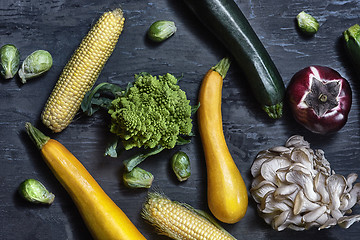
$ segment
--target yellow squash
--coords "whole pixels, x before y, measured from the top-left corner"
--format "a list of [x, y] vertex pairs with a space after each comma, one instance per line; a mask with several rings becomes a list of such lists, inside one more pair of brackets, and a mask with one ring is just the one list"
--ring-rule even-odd
[[206, 161], [207, 173], [207, 188], [208, 206], [215, 217], [219, 220], [226, 223], [236, 223], [245, 215], [248, 204], [248, 196], [246, 186], [238, 169], [228, 149], [223, 132], [221, 108], [222, 89], [223, 81], [230, 64], [229, 58], [224, 58], [215, 66], [209, 70], [203, 79], [199, 95], [200, 107], [198, 111], [199, 128]]
[[83, 219], [94, 238], [100, 240], [141, 240], [145, 238], [138, 230], [124, 213], [110, 198], [80, 162], [76, 158], [73, 154], [66, 149], [62, 144], [55, 140], [51, 139], [43, 134], [29, 123], [26, 123], [26, 128], [29, 135], [36, 144], [40, 150], [43, 158], [58, 180], [68, 192], [76, 205]]

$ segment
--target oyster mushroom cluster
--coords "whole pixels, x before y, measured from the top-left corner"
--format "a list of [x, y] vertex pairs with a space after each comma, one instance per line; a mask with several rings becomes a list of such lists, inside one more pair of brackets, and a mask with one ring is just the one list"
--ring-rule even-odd
[[299, 231], [305, 230], [317, 226], [319, 230], [338, 225], [344, 228], [348, 228], [355, 222], [360, 221], [360, 215], [351, 215], [351, 209], [356, 203], [360, 203], [360, 183], [353, 184], [359, 175], [352, 173], [345, 177], [332, 171], [329, 163], [325, 158], [323, 150], [312, 150], [309, 143], [301, 136], [296, 135], [289, 138], [284, 146], [280, 146], [259, 152], [251, 167], [251, 173], [254, 178], [252, 184], [250, 191], [252, 196], [257, 203], [259, 213], [262, 218], [276, 230], [281, 231], [287, 228]]

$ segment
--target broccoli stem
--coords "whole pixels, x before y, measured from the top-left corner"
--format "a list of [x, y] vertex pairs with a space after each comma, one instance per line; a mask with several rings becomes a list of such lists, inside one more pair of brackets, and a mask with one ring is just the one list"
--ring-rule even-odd
[[164, 147], [160, 146], [159, 146], [150, 149], [144, 153], [140, 153], [124, 161], [123, 163], [125, 167], [128, 172], [132, 171], [136, 166], [142, 162], [148, 157], [159, 153], [163, 150], [164, 150]]

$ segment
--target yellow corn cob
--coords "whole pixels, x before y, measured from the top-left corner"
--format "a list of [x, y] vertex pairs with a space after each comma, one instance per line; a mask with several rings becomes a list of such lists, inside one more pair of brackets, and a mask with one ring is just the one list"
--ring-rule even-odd
[[55, 132], [60, 132], [69, 125], [79, 108], [86, 92], [92, 88], [107, 60], [113, 51], [123, 28], [124, 23], [123, 12], [118, 8], [112, 11], [104, 13], [85, 37], [64, 68], [49, 98], [41, 115], [42, 120], [45, 125]]
[[142, 217], [156, 227], [160, 234], [165, 235], [176, 240], [233, 240], [236, 239], [223, 229], [219, 228], [206, 218], [197, 213], [187, 205], [172, 201], [163, 195], [158, 193], [149, 193], [147, 200], [143, 206]]

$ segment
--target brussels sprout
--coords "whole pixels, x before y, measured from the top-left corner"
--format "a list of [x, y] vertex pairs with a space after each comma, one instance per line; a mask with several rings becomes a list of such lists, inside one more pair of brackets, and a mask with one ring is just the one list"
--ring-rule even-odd
[[148, 32], [148, 37], [152, 40], [156, 42], [161, 42], [167, 39], [173, 35], [176, 31], [177, 29], [174, 22], [170, 21], [161, 20], [155, 22], [149, 27]]
[[19, 68], [20, 56], [20, 54], [18, 50], [14, 45], [10, 44], [6, 44], [0, 48], [1, 68], [1, 74], [5, 79], [9, 79], [14, 77]]
[[189, 158], [186, 153], [182, 152], [183, 151], [178, 151], [178, 152], [174, 154], [171, 160], [171, 165], [174, 172], [179, 181], [183, 181], [187, 180], [190, 176], [191, 174], [191, 170]]
[[152, 184], [154, 178], [152, 174], [149, 172], [138, 167], [135, 167], [132, 171], [129, 172], [125, 172], [123, 175], [123, 180], [125, 185], [130, 188], [150, 188]]
[[50, 204], [54, 201], [55, 196], [54, 194], [49, 192], [42, 183], [34, 179], [28, 179], [21, 183], [18, 190], [20, 195], [26, 200], [33, 203], [37, 203]]
[[299, 13], [296, 18], [299, 26], [300, 30], [306, 34], [312, 35], [316, 33], [317, 32], [319, 28], [319, 24], [317, 20], [312, 16], [311, 15], [306, 13], [303, 11]]
[[43, 50], [37, 50], [28, 56], [24, 61], [20, 70], [19, 71], [19, 75], [23, 84], [25, 84], [27, 80], [35, 77], [39, 76], [47, 71], [51, 68], [53, 63], [51, 54], [47, 51]]

